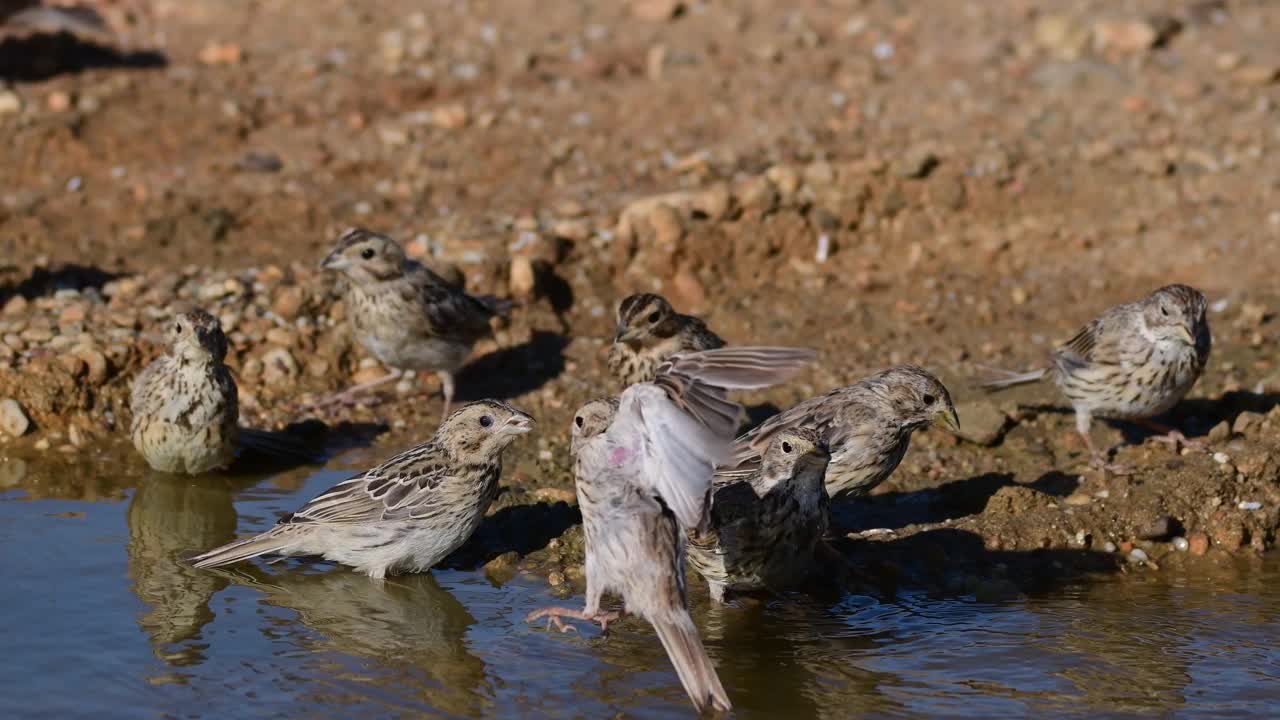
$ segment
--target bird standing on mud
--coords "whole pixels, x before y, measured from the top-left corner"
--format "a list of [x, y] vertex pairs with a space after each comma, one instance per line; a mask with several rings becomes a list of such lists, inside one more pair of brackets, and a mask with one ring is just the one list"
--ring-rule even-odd
[[1063, 345], [1052, 351], [1048, 367], [986, 383], [983, 388], [994, 391], [1051, 377], [1075, 409], [1077, 430], [1088, 448], [1093, 465], [1119, 473], [1129, 472], [1131, 468], [1107, 462], [1102, 452], [1095, 447], [1090, 432], [1093, 416], [1131, 421], [1165, 434], [1154, 439], [1174, 445], [1193, 445], [1178, 430], [1150, 420], [1172, 409], [1191, 389], [1202, 373], [1211, 351], [1211, 336], [1206, 316], [1207, 299], [1198, 289], [1175, 283], [1158, 289], [1143, 299], [1109, 308]]
[[708, 328], [702, 320], [696, 317], [677, 313], [666, 299], [656, 294], [643, 293], [630, 295], [620, 303], [617, 312], [617, 331], [607, 359], [610, 373], [621, 380], [624, 386], [653, 380], [659, 366], [674, 354], [721, 348], [725, 345], [722, 339]]
[[824, 395], [807, 400], [771, 418], [738, 439], [733, 456], [718, 473], [727, 481], [737, 478], [750, 478], [760, 471], [761, 459], [775, 436], [785, 428], [813, 428], [830, 452], [831, 458], [825, 474], [825, 486], [832, 499], [865, 494], [890, 476], [907, 452], [913, 432], [936, 422], [957, 431], [960, 422], [947, 389], [934, 375], [916, 365], [900, 365], [882, 371], [851, 385], [834, 389]]
[[463, 544], [479, 525], [498, 491], [503, 451], [517, 437], [529, 431], [534, 421], [529, 415], [505, 403], [487, 400], [465, 405], [444, 420], [430, 441], [401, 453], [377, 467], [339, 483], [280, 520], [275, 527], [256, 536], [219, 547], [193, 559], [196, 568], [216, 567], [264, 555], [314, 556], [349, 565], [377, 580], [398, 572], [417, 572], [429, 569]]
[[151, 362], [136, 378], [132, 387], [130, 405], [132, 416], [130, 436], [135, 447], [152, 468], [163, 472], [199, 474], [229, 466], [234, 458], [238, 435], [238, 392], [236, 384], [224, 361], [227, 351], [227, 340], [217, 319], [203, 310], [196, 309], [177, 314], [169, 328], [170, 351]]
[[[346, 280], [347, 311], [357, 340], [383, 364], [404, 371], [432, 370], [440, 376], [444, 401], [443, 416], [449, 415], [455, 389], [454, 374], [464, 365], [477, 341], [491, 333], [490, 318], [508, 312], [512, 303], [487, 296], [472, 296], [407, 257], [402, 247], [389, 237], [356, 227], [343, 233], [320, 267], [342, 273]], [[348, 401], [354, 394], [400, 377], [399, 372], [392, 372], [382, 378], [351, 388], [333, 399]]]
[[818, 432], [809, 428], [785, 428], [776, 433], [753, 472], [745, 477], [717, 475], [713, 482], [708, 524], [689, 531], [688, 563], [708, 582], [712, 598], [724, 603], [726, 593], [784, 589], [804, 581], [815, 568], [815, 556], [828, 524], [829, 499], [823, 483], [830, 456]]
[[677, 355], [659, 367], [654, 381], [632, 385], [620, 397], [587, 402], [575, 416], [572, 427], [576, 486], [585, 531], [587, 595], [584, 609], [547, 608], [531, 613], [527, 619], [569, 617], [607, 623], [618, 615], [602, 611], [600, 604], [604, 592], [619, 592], [627, 612], [638, 614], [652, 624], [696, 708], [730, 710], [730, 704], [687, 608], [683, 557], [685, 532], [703, 525], [713, 469], [727, 455], [741, 407], [725, 398], [725, 390], [761, 388], [781, 382], [811, 361], [813, 352], [799, 349], [741, 347]]

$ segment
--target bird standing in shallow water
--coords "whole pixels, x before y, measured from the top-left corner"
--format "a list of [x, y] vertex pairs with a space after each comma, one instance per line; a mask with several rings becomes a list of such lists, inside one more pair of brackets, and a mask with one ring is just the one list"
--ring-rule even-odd
[[377, 580], [397, 572], [417, 572], [429, 569], [463, 544], [479, 525], [498, 491], [503, 451], [517, 437], [529, 431], [532, 417], [501, 401], [487, 400], [465, 405], [444, 420], [430, 441], [401, 453], [377, 467], [339, 483], [280, 520], [275, 527], [256, 536], [217, 548], [192, 559], [197, 568], [216, 567], [264, 555], [314, 556], [349, 565]]
[[653, 625], [695, 707], [729, 710], [729, 702], [687, 608], [683, 557], [685, 532], [703, 525], [714, 466], [727, 456], [741, 406], [726, 399], [725, 390], [758, 388], [776, 384], [798, 371], [814, 356], [810, 350], [742, 347], [676, 355], [658, 369], [654, 381], [630, 385], [619, 398], [591, 401], [576, 413], [572, 427], [576, 486], [586, 539], [587, 598], [584, 609], [547, 608], [530, 613], [529, 620], [545, 617], [559, 625], [561, 616], [596, 621], [605, 626], [618, 614], [601, 611], [602, 593], [619, 592], [627, 611], [642, 616]]
[[697, 317], [677, 313], [666, 299], [656, 294], [641, 293], [629, 296], [620, 303], [617, 312], [617, 330], [608, 358], [608, 364], [611, 374], [620, 379], [624, 386], [653, 380], [659, 366], [674, 354], [721, 348], [726, 344]]
[[818, 432], [809, 428], [784, 428], [775, 434], [754, 471], [745, 477], [718, 475], [714, 478], [708, 524], [689, 531], [689, 563], [708, 582], [713, 599], [724, 603], [726, 592], [785, 589], [805, 580], [815, 568], [815, 556], [828, 524], [829, 499], [823, 482], [830, 456]]
[[1093, 443], [1090, 432], [1093, 416], [1132, 421], [1165, 434], [1156, 440], [1173, 444], [1199, 445], [1188, 441], [1180, 431], [1150, 419], [1170, 410], [1183, 398], [1201, 376], [1211, 350], [1211, 336], [1206, 316], [1207, 300], [1201, 292], [1186, 285], [1176, 284], [1162, 287], [1141, 300], [1109, 308], [1082, 329], [1076, 336], [1052, 352], [1050, 366], [986, 383], [983, 388], [994, 391], [1051, 377], [1075, 409], [1077, 430], [1090, 452], [1092, 464], [1118, 473], [1130, 472], [1130, 467], [1109, 463]]
[[738, 439], [733, 456], [718, 472], [726, 481], [736, 478], [749, 478], [759, 472], [761, 459], [775, 436], [785, 428], [810, 428], [815, 430], [832, 455], [825, 474], [826, 490], [832, 499], [865, 494], [890, 476], [907, 452], [913, 432], [937, 421], [952, 430], [958, 430], [959, 421], [949, 393], [943, 384], [928, 371], [913, 365], [900, 365], [881, 371], [854, 384], [834, 389], [824, 395], [807, 400], [771, 418]]
[[[400, 245], [387, 236], [358, 228], [345, 231], [320, 265], [324, 269], [340, 272], [346, 279], [347, 311], [356, 339], [383, 364], [404, 371], [431, 370], [441, 377], [445, 417], [449, 414], [455, 390], [454, 375], [464, 365], [477, 341], [491, 334], [490, 318], [507, 313], [511, 302], [487, 296], [471, 296], [422, 265], [409, 259]], [[349, 389], [330, 400], [349, 400], [354, 394], [401, 377], [397, 371], [378, 379]]]
[[170, 351], [154, 360], [135, 378], [131, 393], [130, 406], [132, 414], [130, 437], [135, 447], [153, 468], [162, 472], [197, 474], [228, 467], [234, 458], [238, 435], [238, 393], [236, 384], [224, 361], [227, 351], [227, 340], [217, 319], [203, 310], [195, 309], [177, 315], [169, 329]]

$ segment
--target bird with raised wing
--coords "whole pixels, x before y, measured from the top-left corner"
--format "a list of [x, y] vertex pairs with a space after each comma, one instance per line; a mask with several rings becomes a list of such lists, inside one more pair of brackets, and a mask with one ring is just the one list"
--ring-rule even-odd
[[616, 334], [608, 356], [609, 371], [622, 382], [624, 386], [653, 380], [660, 365], [673, 355], [719, 348], [726, 344], [702, 320], [694, 316], [678, 313], [664, 297], [649, 293], [628, 295], [618, 306]]
[[684, 562], [685, 532], [703, 526], [714, 467], [728, 456], [741, 406], [727, 399], [726, 390], [762, 388], [786, 380], [811, 360], [814, 353], [803, 349], [741, 347], [675, 355], [660, 367], [653, 381], [631, 385], [620, 397], [587, 402], [574, 417], [572, 429], [576, 487], [585, 530], [587, 595], [584, 609], [546, 608], [530, 613], [529, 620], [545, 617], [559, 625], [563, 616], [606, 623], [617, 616], [600, 608], [604, 592], [621, 594], [626, 611], [639, 615], [652, 624], [696, 708], [729, 710], [730, 704], [687, 608]]

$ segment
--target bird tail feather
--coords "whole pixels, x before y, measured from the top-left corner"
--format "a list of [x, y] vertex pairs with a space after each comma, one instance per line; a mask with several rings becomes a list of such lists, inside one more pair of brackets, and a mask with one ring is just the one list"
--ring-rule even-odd
[[192, 558], [191, 562], [195, 568], [214, 568], [273, 553], [282, 553], [288, 551], [295, 542], [284, 529], [284, 526], [278, 526], [270, 530], [250, 538], [232, 542]]
[[714, 665], [705, 650], [696, 627], [687, 611], [682, 611], [662, 620], [654, 621], [653, 625], [673, 665], [682, 684], [699, 713], [708, 710], [731, 711], [731, 704], [716, 672]]
[[1048, 374], [1048, 368], [1041, 368], [1033, 371], [1022, 373], [1017, 373], [1000, 370], [1004, 377], [997, 378], [980, 383], [977, 387], [988, 392], [997, 392], [1015, 386], [1041, 381]]

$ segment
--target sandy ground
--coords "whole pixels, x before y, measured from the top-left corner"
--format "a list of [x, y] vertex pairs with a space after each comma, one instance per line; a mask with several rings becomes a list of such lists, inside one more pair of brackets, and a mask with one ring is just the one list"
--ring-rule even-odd
[[[794, 383], [751, 399], [755, 417], [893, 363], [913, 361], [937, 370], [951, 388], [972, 441], [924, 432], [895, 476], [869, 499], [837, 509], [837, 544], [858, 567], [890, 568], [880, 578], [941, 564], [1114, 567], [1267, 549], [1280, 522], [1280, 370], [1276, 366], [1280, 261], [1280, 45], [1280, 8], [1266, 2], [1011, 2], [1007, 3], [777, 2], [310, 2], [304, 19], [295, 1], [99, 3], [119, 33], [112, 41], [6, 33], [0, 43], [0, 136], [0, 398], [14, 398], [33, 424], [20, 439], [0, 438], [0, 454], [46, 467], [119, 448], [130, 378], [159, 348], [145, 336], [181, 301], [219, 313], [231, 337], [247, 424], [271, 428], [306, 419], [306, 401], [383, 371], [351, 343], [331, 283], [315, 266], [342, 228], [361, 224], [393, 234], [430, 265], [465, 279], [468, 289], [514, 296], [522, 304], [460, 380], [463, 397], [506, 396], [540, 418], [540, 432], [519, 449], [495, 512], [516, 521], [481, 534], [479, 561], [551, 567], [552, 582], [575, 579], [581, 559], [567, 455], [567, 420], [581, 401], [613, 389], [602, 364], [615, 302], [631, 290], [659, 290], [732, 341], [816, 346], [822, 362]], [[1216, 349], [1203, 379], [1170, 418], [1210, 449], [1176, 455], [1125, 425], [1095, 430], [1139, 474], [1119, 479], [1091, 471], [1069, 414], [1048, 386], [985, 399], [969, 385], [986, 367], [1029, 368], [1100, 310], [1178, 280], [1208, 293]], [[352, 444], [343, 434], [386, 426], [375, 447], [345, 461], [370, 462], [430, 434], [440, 410], [435, 381], [423, 377], [382, 402], [322, 416], [334, 447]], [[84, 483], [48, 470], [17, 481], [38, 493], [79, 494]]]

